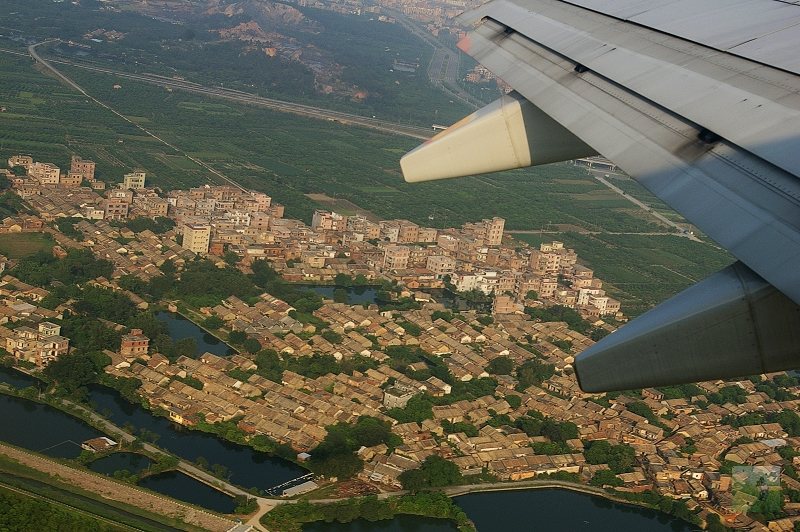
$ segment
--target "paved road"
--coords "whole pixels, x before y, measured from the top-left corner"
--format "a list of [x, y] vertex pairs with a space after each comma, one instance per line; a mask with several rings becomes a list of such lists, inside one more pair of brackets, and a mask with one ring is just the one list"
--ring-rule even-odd
[[85, 94], [84, 90], [71, 80], [53, 67], [53, 64], [61, 64], [146, 83], [237, 102], [339, 123], [346, 125], [353, 125], [383, 132], [425, 140], [433, 136], [433, 131], [423, 127], [400, 124], [378, 119], [265, 97], [259, 96], [236, 90], [219, 87], [211, 87], [188, 81], [153, 74], [124, 72], [104, 67], [66, 60], [44, 59], [37, 53], [36, 47], [56, 40], [51, 40], [29, 46], [30, 55], [75, 89]]
[[671, 227], [678, 229], [677, 235], [684, 237], [696, 242], [704, 242], [693, 234], [683, 232], [684, 228], [655, 211], [651, 207], [626, 193], [621, 189], [594, 171], [588, 172], [599, 182], [620, 195], [635, 205], [641, 208], [656, 218], [661, 222]]
[[553, 230], [505, 230], [504, 233], [515, 234], [555, 234], [574, 233], [592, 235], [598, 235], [602, 234], [607, 235], [631, 235], [654, 236], [676, 236], [688, 238], [698, 241], [701, 241], [693, 237], [684, 233], [664, 232], [620, 232], [598, 231], [582, 230], [567, 230], [563, 231]]
[[430, 80], [437, 86], [452, 96], [474, 108], [481, 107], [485, 104], [462, 89], [459, 85], [459, 73], [460, 57], [459, 52], [444, 45], [425, 29], [416, 22], [398, 11], [388, 10], [404, 28], [429, 45], [435, 50], [427, 71]]

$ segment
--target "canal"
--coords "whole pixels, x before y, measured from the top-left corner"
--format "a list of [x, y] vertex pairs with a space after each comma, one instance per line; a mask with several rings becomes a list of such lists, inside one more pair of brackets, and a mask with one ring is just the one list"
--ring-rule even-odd
[[187, 338], [193, 339], [196, 345], [195, 356], [199, 356], [206, 352], [209, 352], [219, 356], [226, 356], [234, 354], [236, 351], [231, 347], [219, 339], [205, 331], [190, 320], [179, 314], [165, 311], [160, 311], [155, 314], [156, 318], [165, 324], [172, 340], [176, 341]]
[[124, 399], [117, 391], [100, 385], [89, 385], [89, 400], [95, 409], [119, 426], [130, 424], [139, 432], [143, 429], [157, 435], [156, 445], [188, 461], [194, 462], [201, 458], [210, 465], [219, 464], [225, 466], [229, 472], [231, 482], [246, 488], [256, 487], [265, 490], [307, 473], [305, 469], [284, 459], [253, 450], [252, 448], [221, 440], [214, 435], [187, 429], [164, 418], [155, 416], [138, 404], [133, 404]]

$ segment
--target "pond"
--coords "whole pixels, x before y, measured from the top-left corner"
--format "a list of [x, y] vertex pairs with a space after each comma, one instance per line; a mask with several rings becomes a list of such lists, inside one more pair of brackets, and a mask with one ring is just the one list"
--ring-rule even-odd
[[76, 458], [82, 451], [80, 444], [84, 441], [104, 434], [83, 422], [53, 407], [26, 399], [4, 395], [0, 395], [0, 417], [3, 421], [0, 425], [0, 440], [32, 451], [59, 458]]
[[467, 514], [480, 532], [514, 530], [576, 531], [581, 530], [596, 532], [642, 531], [657, 532], [688, 532], [695, 529], [686, 522], [660, 512], [640, 507], [613, 502], [601, 497], [562, 489], [530, 490], [478, 493], [458, 497], [454, 500]]
[[152, 462], [148, 457], [137, 453], [123, 452], [117, 452], [91, 462], [87, 467], [93, 471], [111, 476], [117, 471], [126, 470], [132, 474], [136, 474], [147, 469]]
[[160, 474], [149, 476], [141, 480], [137, 485], [177, 499], [222, 513], [233, 513], [236, 506], [235, 499], [187, 475], [177, 471], [169, 471]]
[[195, 341], [196, 347], [195, 356], [199, 356], [206, 352], [209, 352], [219, 356], [226, 356], [234, 354], [236, 351], [231, 347], [219, 339], [205, 331], [190, 320], [179, 314], [165, 311], [156, 312], [156, 318], [165, 324], [172, 340], [177, 341], [186, 338], [191, 338]]

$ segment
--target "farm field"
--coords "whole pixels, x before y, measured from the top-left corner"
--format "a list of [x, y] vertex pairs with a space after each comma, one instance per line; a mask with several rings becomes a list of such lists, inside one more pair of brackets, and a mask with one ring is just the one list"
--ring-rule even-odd
[[54, 242], [49, 233], [9, 233], [7, 234], [0, 234], [0, 254], [13, 259], [21, 258], [29, 256], [41, 251], [48, 251], [53, 248]]

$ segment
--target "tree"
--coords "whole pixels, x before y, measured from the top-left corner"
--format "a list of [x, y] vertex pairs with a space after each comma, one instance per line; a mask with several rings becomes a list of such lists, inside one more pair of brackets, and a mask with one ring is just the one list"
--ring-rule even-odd
[[590, 481], [590, 484], [594, 486], [601, 487], [607, 486], [618, 487], [623, 485], [622, 480], [609, 470], [598, 470], [593, 476]]
[[338, 273], [334, 278], [334, 284], [338, 287], [349, 287], [353, 285], [353, 279], [348, 274]]
[[240, 259], [239, 255], [232, 251], [226, 251], [223, 255], [223, 259], [229, 266], [234, 266], [238, 263]]
[[72, 393], [80, 387], [93, 382], [97, 376], [97, 369], [89, 356], [76, 353], [70, 353], [60, 357], [48, 364], [44, 371], [45, 375], [54, 381], [69, 393]]
[[426, 489], [449, 486], [461, 483], [463, 479], [462, 475], [456, 464], [436, 455], [430, 455], [423, 462], [419, 469], [405, 471], [399, 475], [399, 479], [402, 484], [404, 489], [415, 492]]
[[504, 398], [511, 407], [512, 409], [516, 409], [520, 407], [522, 403], [522, 400], [520, 396], [512, 394], [508, 394]]
[[514, 365], [512, 360], [506, 356], [498, 356], [490, 361], [486, 368], [487, 372], [494, 375], [509, 375], [513, 370]]
[[242, 344], [247, 338], [247, 334], [242, 331], [238, 331], [234, 330], [229, 334], [228, 339], [231, 343], [238, 344]]
[[205, 328], [213, 330], [221, 328], [224, 324], [224, 322], [221, 318], [212, 315], [205, 319], [202, 324]]
[[247, 338], [242, 344], [245, 350], [251, 353], [257, 353], [262, 347], [260, 343], [257, 339], [253, 338]]
[[522, 391], [533, 385], [538, 384], [553, 376], [555, 369], [553, 364], [545, 364], [532, 358], [517, 368], [516, 375], [518, 382], [517, 390]]
[[333, 292], [333, 298], [335, 302], [340, 303], [348, 303], [348, 294], [346, 289], [340, 288], [335, 288]]

